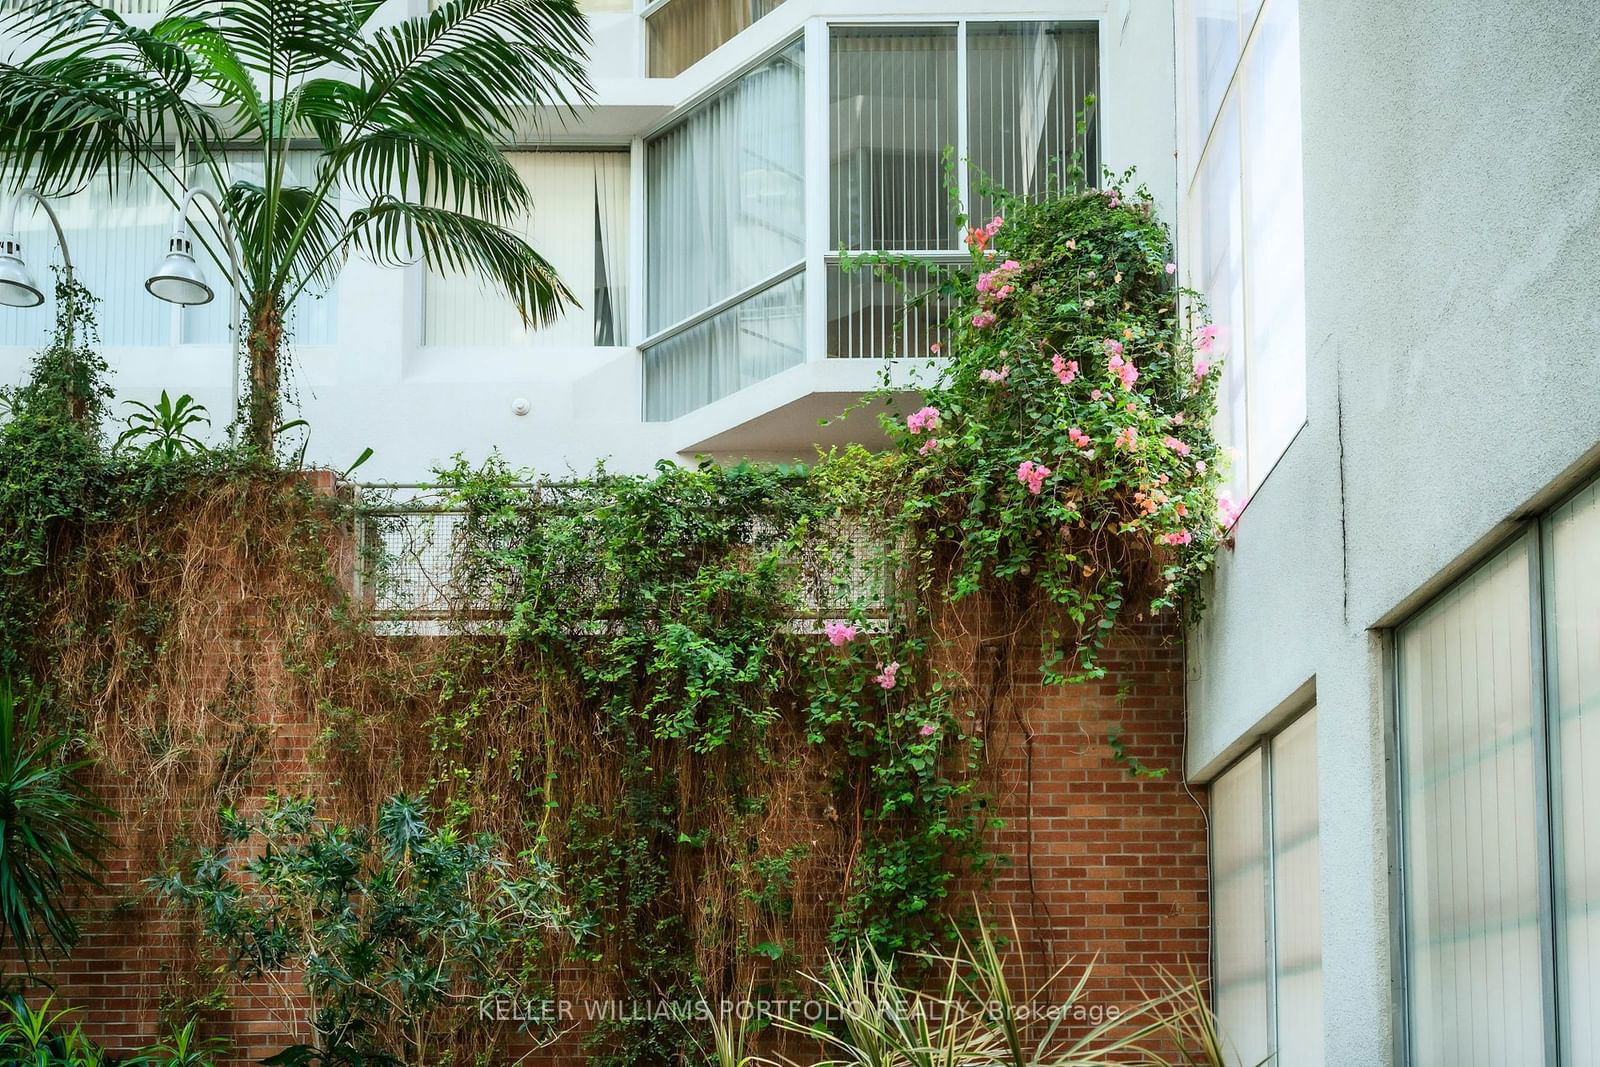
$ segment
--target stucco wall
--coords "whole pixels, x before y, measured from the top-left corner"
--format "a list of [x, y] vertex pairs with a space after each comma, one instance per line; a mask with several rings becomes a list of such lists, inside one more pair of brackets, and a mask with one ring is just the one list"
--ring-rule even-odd
[[1314, 697], [1318, 705], [1327, 1062], [1387, 1064], [1392, 1058], [1385, 738], [1388, 709], [1384, 629], [1477, 558], [1484, 547], [1592, 467], [1600, 439], [1600, 316], [1594, 261], [1600, 224], [1600, 3], [1556, 0], [1475, 3], [1301, 2], [1308, 352], [1308, 423], [1239, 520], [1236, 548], [1219, 562], [1212, 612], [1192, 638], [1189, 674], [1191, 774], [1208, 779], [1255, 736]]

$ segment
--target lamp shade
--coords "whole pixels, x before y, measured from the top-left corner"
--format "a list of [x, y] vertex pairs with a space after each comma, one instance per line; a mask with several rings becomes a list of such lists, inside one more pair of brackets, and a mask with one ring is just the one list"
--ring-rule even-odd
[[0, 304], [16, 307], [34, 307], [44, 302], [44, 296], [21, 257], [22, 247], [13, 237], [6, 237], [0, 244]]
[[161, 260], [145, 283], [146, 289], [157, 298], [176, 304], [188, 306], [206, 304], [215, 297], [192, 253], [192, 243], [182, 232], [171, 237], [168, 254]]

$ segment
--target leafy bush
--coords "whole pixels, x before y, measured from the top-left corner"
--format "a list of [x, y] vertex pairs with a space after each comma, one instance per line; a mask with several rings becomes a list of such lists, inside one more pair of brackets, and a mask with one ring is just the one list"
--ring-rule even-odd
[[66, 894], [77, 883], [94, 882], [99, 852], [107, 840], [99, 820], [110, 812], [95, 801], [75, 776], [88, 765], [88, 761], [70, 761], [65, 754], [73, 735], [43, 720], [41, 699], [36, 692], [20, 703], [8, 680], [0, 680], [0, 916], [9, 942], [26, 962], [52, 948], [66, 953], [75, 945], [79, 931], [66, 909]]
[[[397, 795], [381, 804], [375, 832], [321, 820], [312, 801], [272, 795], [255, 817], [224, 812], [225, 830], [235, 849], [205, 852], [188, 872], [173, 872], [155, 883], [166, 895], [194, 907], [208, 936], [228, 950], [232, 967], [243, 979], [286, 970], [302, 972], [318, 1044], [292, 1046], [266, 1062], [278, 1064], [417, 1064], [438, 1062], [435, 1049], [451, 1044], [462, 1021], [476, 1018], [480, 1004], [498, 996], [528, 996], [521, 969], [551, 936], [581, 936], [556, 903], [549, 871], [537, 861], [524, 862], [518, 875], [494, 835], [465, 835], [453, 824], [434, 825], [428, 806], [417, 797]], [[252, 858], [237, 855], [246, 844], [256, 846]]]

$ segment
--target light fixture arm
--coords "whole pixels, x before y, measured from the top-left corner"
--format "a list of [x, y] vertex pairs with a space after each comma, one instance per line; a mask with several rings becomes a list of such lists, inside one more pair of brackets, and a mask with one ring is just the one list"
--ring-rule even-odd
[[196, 199], [204, 199], [212, 207], [228, 254], [231, 297], [228, 319], [232, 354], [231, 394], [233, 417], [230, 427], [231, 435], [240, 415], [240, 399], [241, 335], [239, 324], [242, 309], [241, 274], [233, 230], [221, 205], [215, 196], [203, 189], [191, 188], [185, 192], [178, 208], [175, 230], [178, 235], [186, 237], [188, 232], [187, 221], [188, 212]]
[[49, 203], [36, 189], [26, 188], [11, 200], [3, 233], [7, 235], [14, 235], [16, 231], [16, 222], [19, 206], [24, 198], [31, 198], [38, 206], [43, 208], [54, 230], [62, 254], [64, 267], [68, 281], [72, 281], [73, 269], [67, 242], [61, 222]]

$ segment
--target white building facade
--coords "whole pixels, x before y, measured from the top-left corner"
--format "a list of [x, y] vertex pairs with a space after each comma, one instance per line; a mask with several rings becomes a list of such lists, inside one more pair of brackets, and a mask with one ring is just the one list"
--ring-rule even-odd
[[[818, 445], [877, 438], [870, 412], [822, 425], [887, 375], [904, 386], [934, 337], [924, 324], [894, 331], [895, 296], [865, 275], [839, 272], [838, 250], [883, 248], [935, 258], [960, 252], [941, 154], [953, 145], [957, 196], [979, 214], [965, 159], [1014, 188], [1039, 188], [1076, 152], [1092, 166], [1135, 167], [1177, 232], [1185, 282], [1206, 296], [1227, 368], [1221, 431], [1234, 453], [1232, 494], [1244, 508], [1189, 651], [1189, 777], [1211, 785], [1216, 1003], [1241, 1064], [1600, 1065], [1600, 488], [1600, 313], [1593, 265], [1600, 241], [1600, 4], [1592, 0], [1397, 4], [1375, 0], [702, 0], [595, 0], [594, 107], [565, 122], [550, 115], [510, 150], [536, 201], [525, 227], [583, 302], [553, 327], [532, 334], [473, 281], [351, 262], [334, 291], [302, 308], [293, 326], [295, 414], [311, 423], [308, 459], [339, 467], [372, 446], [362, 477], [415, 481], [457, 452], [554, 473], [646, 469], [662, 458], [807, 459]], [[118, 202], [61, 204], [81, 276], [104, 302], [100, 325], [120, 400], [191, 392], [225, 423], [229, 363], [222, 309], [179, 312], [144, 295], [141, 279], [163, 250], [171, 215], [155, 192]], [[0, 377], [15, 382], [50, 325], [48, 308], [0, 316]], [[37, 216], [21, 232], [36, 265], [50, 243]], [[1097, 98], [1083, 138], [1073, 118], [1087, 93]]]

